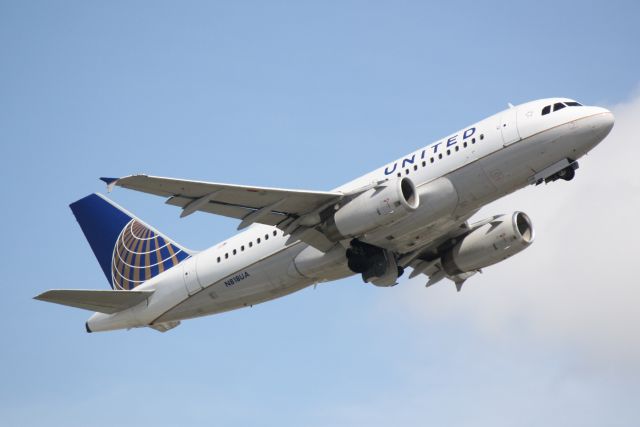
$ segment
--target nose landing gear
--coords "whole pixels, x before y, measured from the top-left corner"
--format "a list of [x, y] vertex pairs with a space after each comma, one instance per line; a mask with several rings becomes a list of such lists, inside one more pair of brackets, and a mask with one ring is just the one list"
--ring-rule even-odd
[[563, 169], [552, 175], [544, 180], [545, 183], [552, 182], [561, 179], [567, 181], [571, 181], [575, 176], [575, 170], [578, 169], [579, 165], [577, 161], [572, 161], [569, 166]]
[[539, 185], [543, 183], [547, 183], [562, 179], [566, 181], [572, 180], [575, 176], [575, 170], [579, 168], [578, 162], [568, 158], [565, 158], [558, 162], [537, 173], [528, 180], [532, 184]]

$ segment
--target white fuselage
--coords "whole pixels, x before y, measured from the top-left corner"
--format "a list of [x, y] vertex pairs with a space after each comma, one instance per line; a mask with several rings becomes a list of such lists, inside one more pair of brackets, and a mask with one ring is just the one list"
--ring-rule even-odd
[[[611, 129], [614, 116], [604, 108], [584, 106], [569, 107], [541, 116], [541, 108], [566, 99], [545, 99], [519, 105], [485, 119], [339, 187], [337, 191], [346, 192], [386, 179], [396, 180], [408, 176], [419, 189], [428, 185], [438, 187], [433, 200], [422, 200], [418, 210], [402, 220], [364, 235], [361, 240], [374, 245], [379, 244], [399, 254], [407, 253], [430, 243], [459, 226], [484, 205], [529, 184], [536, 174], [563, 159], [577, 160], [601, 141]], [[140, 285], [137, 289], [155, 291], [149, 300], [125, 311], [109, 315], [96, 312], [87, 325], [94, 331], [167, 324], [184, 319], [213, 314], [256, 304], [288, 294], [318, 282], [334, 280], [352, 275], [341, 244], [326, 254], [300, 241], [287, 244], [288, 236], [274, 226], [255, 225], [229, 239], [195, 255], [173, 268]], [[439, 200], [440, 194], [454, 194], [454, 202]]]

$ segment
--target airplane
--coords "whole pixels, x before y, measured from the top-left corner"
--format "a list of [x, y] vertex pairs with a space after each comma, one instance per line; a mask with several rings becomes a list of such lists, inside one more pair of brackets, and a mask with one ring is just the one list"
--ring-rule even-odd
[[579, 160], [606, 137], [614, 125], [614, 115], [605, 108], [584, 105], [568, 98], [548, 98], [513, 106], [383, 166], [331, 191], [311, 191], [224, 184], [150, 176], [141, 174], [115, 178], [102, 178], [109, 192], [117, 186], [166, 198], [166, 203], [181, 208], [180, 218], [200, 211], [239, 219], [240, 233], [200, 253], [185, 248], [102, 195], [93, 193], [69, 205], [111, 286], [112, 290], [55, 289], [42, 293], [34, 299], [95, 311], [85, 324], [87, 332], [150, 327], [163, 333], [179, 325], [182, 320], [248, 307], [280, 297], [318, 283], [337, 280], [359, 273], [364, 282], [387, 288], [397, 284], [405, 269], [412, 268], [409, 278], [425, 275], [427, 288], [444, 279], [453, 282], [458, 292], [469, 277], [524, 250], [534, 242], [535, 234], [530, 218], [524, 212], [496, 215], [470, 224], [469, 219], [483, 206], [526, 186], [574, 179]]

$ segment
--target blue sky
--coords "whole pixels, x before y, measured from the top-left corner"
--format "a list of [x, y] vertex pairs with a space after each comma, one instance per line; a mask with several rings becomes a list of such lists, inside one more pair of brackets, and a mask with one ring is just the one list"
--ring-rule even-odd
[[[601, 219], [632, 222], [639, 206], [640, 182], [632, 160], [637, 149], [640, 72], [638, 2], [451, 2], [436, 5], [425, 2], [100, 2], [0, 1], [0, 129], [3, 229], [8, 242], [1, 254], [4, 324], [0, 354], [0, 422], [4, 425], [242, 425], [275, 426], [419, 425], [484, 426], [538, 425], [633, 426], [639, 418], [640, 354], [637, 278], [627, 271], [638, 261], [628, 254], [636, 229], [611, 234]], [[488, 270], [458, 295], [444, 284], [425, 291], [420, 280], [404, 281], [392, 290], [365, 286], [357, 277], [317, 287], [260, 306], [187, 322], [165, 334], [147, 330], [88, 335], [83, 324], [90, 313], [30, 300], [48, 288], [107, 288], [107, 283], [67, 205], [89, 193], [105, 189], [97, 177], [144, 173], [223, 182], [327, 190], [514, 103], [550, 96], [569, 96], [585, 103], [612, 107], [618, 118], [614, 144], [593, 151], [572, 183], [525, 190], [490, 207], [483, 214], [522, 209], [531, 214], [538, 231], [537, 245], [515, 258]], [[233, 234], [236, 222], [200, 213], [179, 221], [177, 210], [150, 196], [116, 189], [112, 198], [187, 247], [202, 249]]]

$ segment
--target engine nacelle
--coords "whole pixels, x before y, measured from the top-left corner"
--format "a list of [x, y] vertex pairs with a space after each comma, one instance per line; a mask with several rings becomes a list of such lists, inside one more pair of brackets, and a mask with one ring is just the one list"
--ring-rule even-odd
[[529, 246], [534, 241], [534, 231], [529, 217], [522, 212], [515, 212], [511, 216], [503, 215], [469, 233], [442, 257], [442, 264], [445, 271], [449, 276], [478, 270], [490, 266], [508, 258], [520, 252]]
[[441, 177], [432, 181], [417, 188], [419, 201], [419, 205], [415, 211], [410, 216], [394, 224], [392, 233], [388, 228], [377, 229], [366, 233], [361, 240], [374, 244], [379, 242], [386, 238], [389, 234], [393, 234], [395, 242], [402, 241], [410, 242], [427, 227], [433, 224], [437, 221], [447, 217], [453, 213], [458, 205], [459, 198], [456, 189], [448, 177]]
[[415, 186], [409, 178], [405, 177], [394, 182], [390, 182], [384, 187], [373, 188], [364, 192], [337, 210], [327, 224], [326, 234], [335, 241], [350, 237], [355, 237], [373, 229], [387, 225], [403, 218], [418, 207], [419, 201]]

